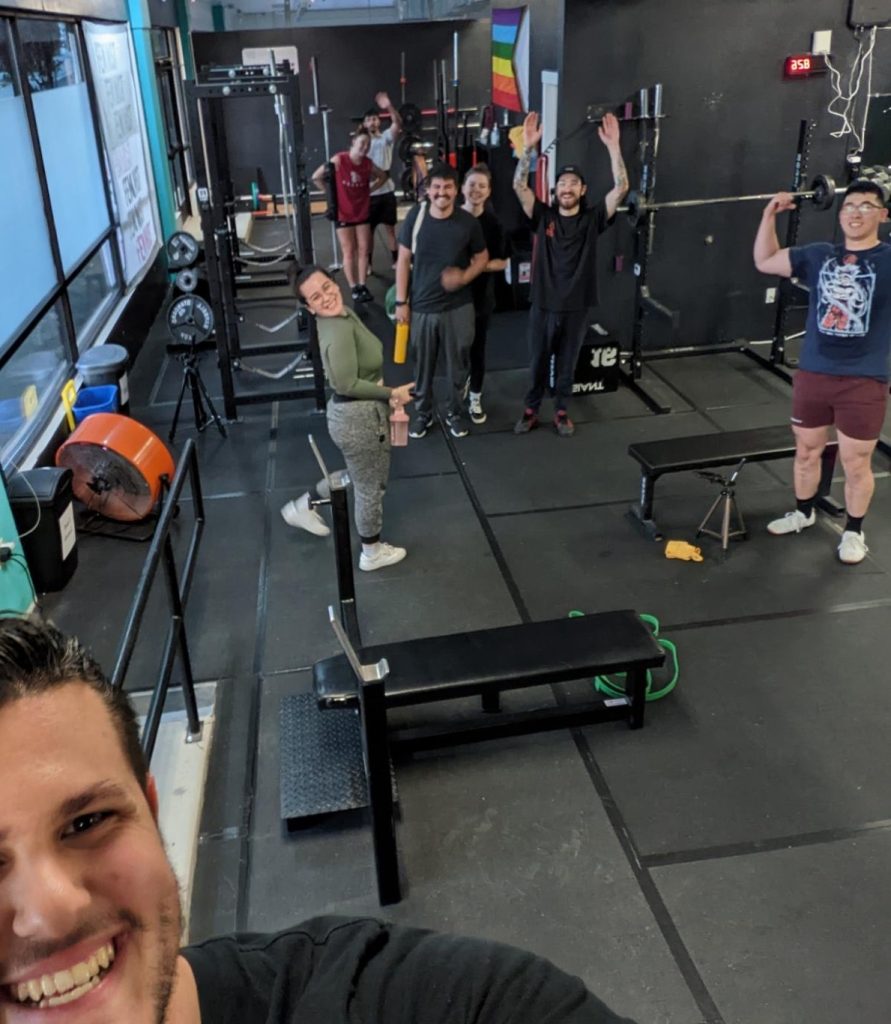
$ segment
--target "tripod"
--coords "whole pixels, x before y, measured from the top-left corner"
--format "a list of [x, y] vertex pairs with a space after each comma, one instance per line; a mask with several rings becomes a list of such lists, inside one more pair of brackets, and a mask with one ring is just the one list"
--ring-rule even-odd
[[182, 364], [183, 378], [172, 422], [168, 435], [169, 440], [173, 443], [187, 387], [190, 392], [194, 413], [195, 427], [200, 434], [210, 422], [214, 422], [222, 437], [227, 438], [226, 429], [214, 406], [200, 372], [197, 347], [191, 345], [184, 351], [180, 349], [177, 354]]
[[[698, 527], [696, 536], [703, 534], [721, 539], [723, 552], [727, 551], [730, 539], [735, 538], [744, 539], [747, 534], [743, 518], [735, 500], [735, 486], [738, 476], [746, 461], [743, 457], [731, 474], [726, 478], [717, 473], [702, 470], [696, 474], [711, 482], [721, 485], [721, 490]], [[723, 501], [720, 532], [709, 528], [707, 524]], [[738, 525], [736, 529], [731, 530], [731, 513], [735, 513]]]

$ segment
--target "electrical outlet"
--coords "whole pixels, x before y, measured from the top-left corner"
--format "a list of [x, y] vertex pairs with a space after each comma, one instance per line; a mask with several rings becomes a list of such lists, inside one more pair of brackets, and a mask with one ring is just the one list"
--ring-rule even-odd
[[769, 287], [765, 289], [765, 304], [772, 304], [776, 303], [777, 291], [776, 287]]
[[4, 541], [0, 538], [0, 565], [8, 561], [12, 558], [15, 548], [15, 544], [12, 542]]
[[832, 36], [832, 30], [819, 30], [812, 33], [812, 40], [811, 53], [817, 55], [825, 55], [831, 53]]

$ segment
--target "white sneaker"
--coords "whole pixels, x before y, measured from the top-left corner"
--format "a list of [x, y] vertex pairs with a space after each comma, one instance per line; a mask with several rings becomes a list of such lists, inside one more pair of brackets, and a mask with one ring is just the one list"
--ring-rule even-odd
[[320, 515], [310, 505], [308, 492], [297, 499], [289, 502], [281, 508], [281, 515], [287, 524], [296, 528], [300, 528], [318, 536], [326, 536], [330, 535], [330, 529]]
[[469, 392], [468, 410], [472, 422], [477, 425], [485, 423], [487, 418], [486, 414], [481, 405], [481, 393]]
[[814, 525], [816, 518], [815, 512], [812, 508], [810, 515], [806, 516], [797, 509], [786, 514], [781, 518], [776, 519], [770, 522], [767, 527], [768, 532], [774, 535], [782, 535], [790, 533], [800, 533], [803, 529]]
[[362, 571], [372, 571], [398, 563], [406, 557], [407, 552], [404, 548], [391, 545], [380, 541], [375, 555], [368, 555], [363, 551], [360, 556], [359, 567]]
[[868, 552], [868, 548], [865, 542], [865, 538], [862, 533], [847, 530], [843, 532], [841, 540], [838, 546], [838, 556], [841, 562], [848, 564], [856, 564], [862, 561]]

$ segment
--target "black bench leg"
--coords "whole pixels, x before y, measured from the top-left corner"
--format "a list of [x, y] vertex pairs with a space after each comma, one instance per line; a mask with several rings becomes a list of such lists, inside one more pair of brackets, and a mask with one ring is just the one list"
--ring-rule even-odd
[[485, 712], [500, 712], [501, 708], [500, 691], [496, 691], [486, 692], [482, 694], [481, 701], [482, 710]]
[[401, 901], [401, 893], [387, 733], [387, 724], [383, 681], [362, 683], [360, 703], [362, 732], [365, 751], [369, 801], [371, 815], [373, 846], [380, 905], [387, 905]]
[[626, 694], [630, 699], [631, 703], [629, 711], [628, 724], [630, 729], [637, 729], [643, 727], [646, 701], [646, 682], [647, 670], [642, 668], [633, 668], [626, 675]]
[[662, 540], [662, 534], [653, 518], [654, 494], [655, 490], [656, 476], [643, 471], [641, 475], [640, 488], [640, 502], [631, 506], [631, 513], [652, 539], [658, 541]]

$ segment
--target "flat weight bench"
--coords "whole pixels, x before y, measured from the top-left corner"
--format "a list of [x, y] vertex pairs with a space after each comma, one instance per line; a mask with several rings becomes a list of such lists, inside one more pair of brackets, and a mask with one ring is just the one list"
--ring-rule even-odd
[[[631, 506], [630, 513], [654, 540], [662, 540], [662, 534], [654, 519], [655, 484], [660, 476], [670, 473], [691, 471], [737, 464], [744, 458], [749, 462], [761, 462], [793, 457], [795, 453], [794, 438], [788, 425], [692, 436], [639, 443], [629, 446], [628, 452], [641, 466], [640, 501]], [[834, 516], [841, 515], [842, 511], [828, 496], [831, 485], [837, 451], [837, 442], [830, 442], [823, 453], [818, 505], [822, 510]]]
[[[321, 709], [355, 708], [359, 711], [370, 807], [379, 897], [382, 904], [399, 902], [401, 896], [390, 769], [390, 749], [419, 750], [604, 721], [625, 720], [631, 729], [643, 727], [646, 693], [646, 671], [663, 664], [665, 653], [648, 628], [633, 610], [617, 611], [405, 641], [355, 650], [330, 609], [331, 621], [345, 654], [321, 660], [313, 666], [313, 682]], [[481, 716], [475, 719], [389, 730], [386, 713], [392, 708], [480, 695], [484, 711], [500, 711], [500, 692], [616, 672], [627, 672], [627, 696], [597, 698], [580, 703], [562, 703], [528, 711]]]

